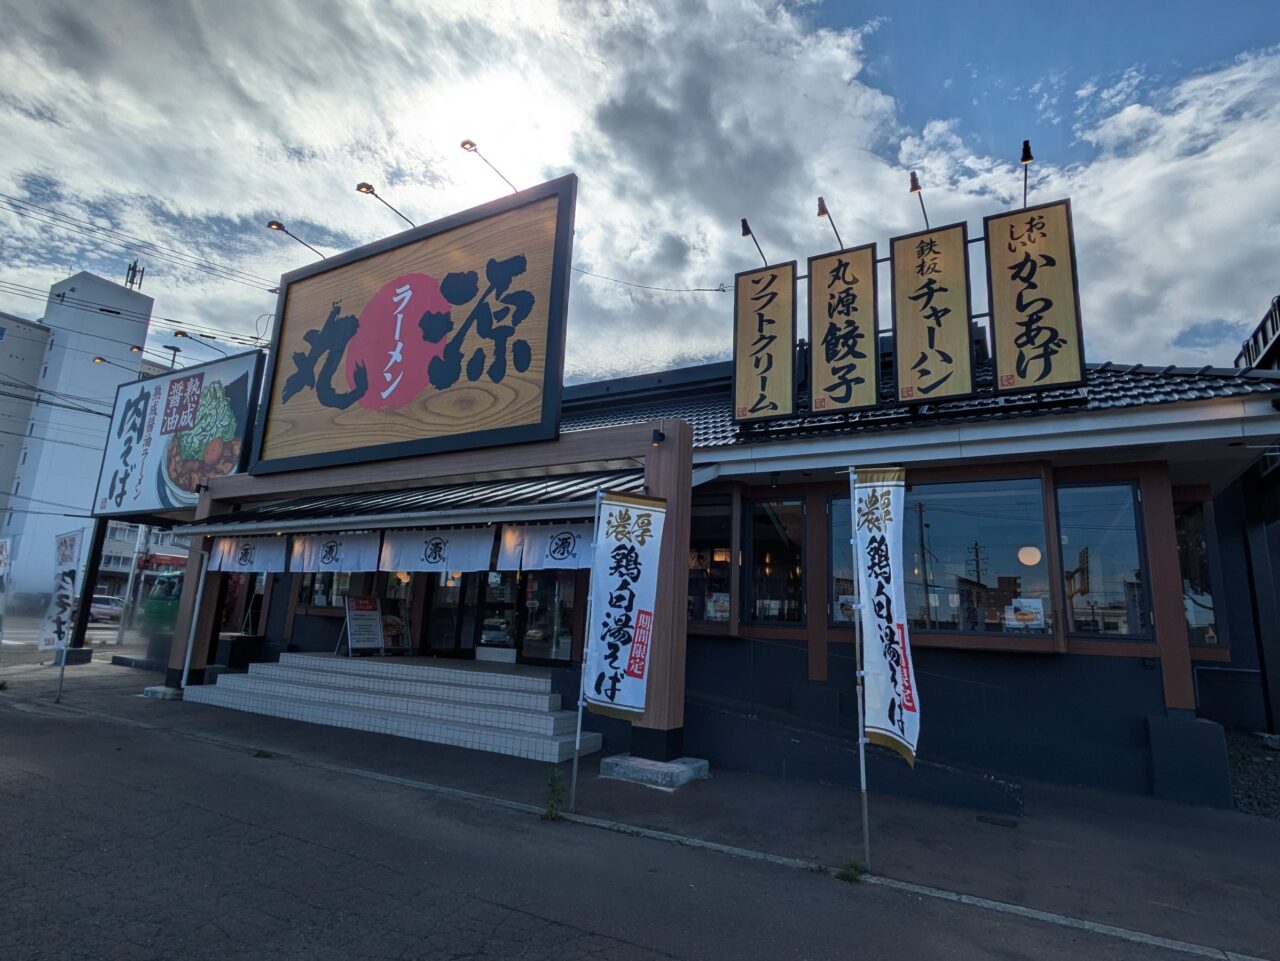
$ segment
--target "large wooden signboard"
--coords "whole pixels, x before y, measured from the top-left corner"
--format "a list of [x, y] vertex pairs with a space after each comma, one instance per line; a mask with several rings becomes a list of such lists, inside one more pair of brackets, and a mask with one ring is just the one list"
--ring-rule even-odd
[[897, 398], [902, 403], [932, 402], [971, 395], [974, 390], [966, 225], [962, 223], [893, 238], [891, 242], [892, 303], [895, 338]]
[[282, 278], [270, 369], [251, 472], [264, 473], [554, 438], [558, 434], [563, 368], [564, 328], [577, 178], [571, 175], [326, 260]]
[[810, 409], [813, 413], [836, 412], [872, 407], [878, 403], [879, 378], [876, 244], [872, 244], [808, 258], [810, 373]]
[[794, 386], [796, 261], [736, 274], [735, 278], [734, 379], [734, 419], [739, 422], [758, 421], [790, 416], [794, 413]]
[[1070, 202], [1066, 200], [984, 218], [988, 284], [996, 391], [1012, 392], [1083, 383], [1084, 379], [1084, 356]]

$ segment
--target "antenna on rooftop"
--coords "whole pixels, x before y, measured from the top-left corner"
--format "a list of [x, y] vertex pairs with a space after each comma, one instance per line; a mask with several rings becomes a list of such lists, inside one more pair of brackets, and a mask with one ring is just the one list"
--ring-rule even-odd
[[145, 272], [145, 267], [140, 266], [136, 258], [128, 267], [126, 274], [125, 286], [131, 289], [141, 289], [143, 279]]

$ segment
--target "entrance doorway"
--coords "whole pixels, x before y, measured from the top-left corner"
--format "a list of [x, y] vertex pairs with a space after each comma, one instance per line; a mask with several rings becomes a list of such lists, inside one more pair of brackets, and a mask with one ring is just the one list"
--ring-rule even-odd
[[547, 664], [569, 662], [575, 637], [583, 629], [579, 600], [585, 598], [587, 571], [549, 570], [528, 572], [492, 572], [429, 574], [428, 601], [421, 644], [422, 653], [446, 657], [475, 658], [480, 650], [485, 659]]

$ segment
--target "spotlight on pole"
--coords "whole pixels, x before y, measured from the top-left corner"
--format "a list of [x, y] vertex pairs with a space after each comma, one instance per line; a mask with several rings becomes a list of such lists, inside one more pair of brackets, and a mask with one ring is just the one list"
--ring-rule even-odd
[[1025, 210], [1028, 200], [1028, 177], [1029, 167], [1034, 159], [1028, 139], [1024, 139], [1022, 146], [1022, 151], [1020, 161], [1024, 171], [1024, 188], [1023, 205]]
[[758, 241], [752, 231], [747, 219], [745, 217], [741, 219], [741, 231], [743, 237], [750, 237], [753, 241], [760, 255], [765, 266], [769, 265], [768, 261], [763, 252]]
[[916, 171], [910, 172], [910, 192], [917, 195], [919, 200], [925, 223], [926, 229], [930, 229], [930, 226], [923, 198], [921, 186]]
[[477, 156], [487, 164], [494, 173], [498, 175], [511, 189], [513, 193], [519, 192], [514, 184], [493, 165], [479, 150], [476, 142], [470, 139], [464, 139], [460, 144], [461, 149]]
[[282, 232], [315, 253], [323, 260], [324, 256], [321, 252], [289, 231], [283, 223], [277, 220], [271, 220], [266, 225], [268, 229], [275, 231]]
[[413, 228], [416, 224], [408, 218], [401, 212], [390, 204], [376, 192], [376, 190], [372, 184], [366, 182], [362, 182], [356, 185], [356, 190], [363, 194], [373, 196]]
[[830, 214], [824, 198], [820, 195], [818, 198], [818, 205], [817, 216], [820, 218], [826, 218], [830, 224], [836, 237], [839, 248], [843, 248], [843, 244], [833, 219]]

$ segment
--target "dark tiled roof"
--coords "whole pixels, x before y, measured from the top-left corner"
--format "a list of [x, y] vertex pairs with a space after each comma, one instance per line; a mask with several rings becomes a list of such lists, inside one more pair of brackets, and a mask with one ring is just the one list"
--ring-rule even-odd
[[196, 528], [249, 524], [278, 524], [285, 526], [295, 522], [337, 517], [367, 519], [408, 515], [428, 515], [437, 511], [477, 510], [584, 503], [592, 502], [598, 488], [639, 493], [644, 487], [644, 471], [634, 470], [537, 477], [529, 479], [473, 483], [405, 490], [375, 491], [322, 495], [266, 504], [231, 513], [218, 515], [193, 523]]
[[891, 371], [882, 376], [881, 405], [872, 410], [852, 414], [795, 418], [772, 422], [748, 432], [740, 432], [733, 422], [731, 400], [731, 364], [723, 363], [567, 388], [562, 430], [575, 431], [666, 418], [681, 418], [693, 426], [695, 447], [715, 447], [756, 442], [784, 436], [895, 429], [1114, 409], [1280, 393], [1280, 372], [1206, 367], [1195, 368], [1128, 366], [1111, 364], [1089, 365], [1084, 386], [1046, 390], [1041, 393], [994, 397], [990, 362], [982, 361], [974, 368], [979, 394], [971, 398], [934, 404], [903, 405], [895, 400]]

